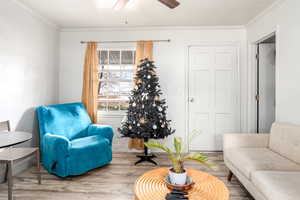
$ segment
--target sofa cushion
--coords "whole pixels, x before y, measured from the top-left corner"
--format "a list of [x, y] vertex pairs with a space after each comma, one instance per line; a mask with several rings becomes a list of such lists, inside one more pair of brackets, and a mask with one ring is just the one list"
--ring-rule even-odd
[[300, 126], [288, 124], [286, 123], [275, 123], [272, 125], [271, 132], [269, 146], [270, 149], [282, 155], [283, 156], [300, 164]]
[[226, 152], [225, 159], [229, 160], [237, 169], [249, 179], [251, 179], [251, 175], [254, 171], [261, 170], [273, 170], [296, 171], [300, 171], [300, 165], [289, 160], [283, 157], [267, 148], [236, 148], [232, 149], [227, 149]]
[[300, 198], [300, 172], [293, 172], [273, 171], [257, 171], [252, 173], [252, 181], [253, 183], [268, 200], [299, 200]]

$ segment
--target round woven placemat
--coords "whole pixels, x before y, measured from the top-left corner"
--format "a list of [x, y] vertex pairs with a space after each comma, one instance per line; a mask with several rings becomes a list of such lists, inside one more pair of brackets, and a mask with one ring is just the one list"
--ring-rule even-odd
[[[223, 182], [217, 178], [207, 173], [198, 170], [188, 169], [187, 172], [192, 179], [195, 183], [194, 187], [188, 191], [189, 195], [189, 200], [229, 200], [229, 192], [227, 188]], [[144, 174], [137, 179], [134, 186], [135, 198], [138, 200], [165, 200], [166, 194], [170, 192], [165, 183], [164, 178], [168, 172], [168, 168], [161, 168], [149, 171]]]

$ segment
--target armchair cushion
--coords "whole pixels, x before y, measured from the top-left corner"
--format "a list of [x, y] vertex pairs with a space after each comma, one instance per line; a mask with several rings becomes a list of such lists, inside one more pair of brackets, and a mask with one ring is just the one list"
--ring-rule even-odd
[[71, 141], [71, 146], [69, 152], [68, 162], [70, 167], [68, 172], [74, 175], [85, 173], [85, 169], [92, 169], [98, 166], [101, 166], [111, 161], [112, 159], [112, 151], [110, 141], [106, 138], [100, 135], [93, 135], [95, 136], [90, 136], [77, 139]]
[[86, 131], [87, 127], [91, 124], [90, 118], [83, 104], [79, 103], [71, 103], [69, 104], [61, 104], [49, 106], [42, 106], [37, 108], [39, 123], [40, 132], [41, 136], [47, 133], [52, 133], [56, 135], [61, 135], [66, 137], [70, 140], [86, 136]]

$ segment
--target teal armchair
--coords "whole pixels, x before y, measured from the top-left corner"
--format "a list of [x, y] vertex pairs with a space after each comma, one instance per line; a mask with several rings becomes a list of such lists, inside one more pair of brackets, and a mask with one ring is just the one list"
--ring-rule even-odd
[[98, 125], [92, 124], [89, 116], [83, 104], [81, 103], [71, 103], [69, 104], [63, 104], [48, 106], [42, 106], [37, 108], [37, 113], [39, 122], [40, 142], [40, 146], [43, 165], [48, 172], [59, 176], [64, 177], [71, 175], [80, 175], [92, 169], [108, 164], [112, 159], [112, 141], [114, 133], [111, 126], [103, 125]]

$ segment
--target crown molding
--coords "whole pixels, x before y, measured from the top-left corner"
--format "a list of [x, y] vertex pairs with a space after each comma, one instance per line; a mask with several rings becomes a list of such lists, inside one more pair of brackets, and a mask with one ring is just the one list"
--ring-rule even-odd
[[155, 31], [174, 30], [238, 30], [245, 29], [245, 26], [137, 26], [135, 27], [88, 27], [82, 28], [78, 27], [68, 28], [61, 28], [60, 31], [63, 32], [91, 32], [110, 31]]
[[158, 30], [156, 31], [163, 30], [231, 30], [244, 29], [253, 24], [267, 14], [280, 5], [287, 0], [276, 0], [275, 2], [249, 21], [249, 22], [244, 25], [239, 25], [217, 26], [138, 26], [126, 27], [122, 26], [118, 27], [76, 27], [61, 27], [57, 24], [51, 20], [45, 17], [19, 0], [13, 0], [14, 3], [32, 15], [32, 16], [45, 24], [50, 26], [61, 32], [89, 32], [112, 31], [153, 31]]
[[262, 18], [269, 13], [274, 9], [281, 5], [282, 3], [286, 1], [287, 0], [276, 0], [276, 1], [264, 10], [249, 21], [245, 26], [246, 28], [251, 25], [258, 21], [258, 20]]
[[55, 23], [42, 15], [33, 9], [26, 5], [22, 2], [19, 0], [13, 0], [14, 3], [18, 6], [26, 11], [32, 16], [36, 19], [43, 23], [56, 29], [56, 30], [60, 30], [60, 27]]

